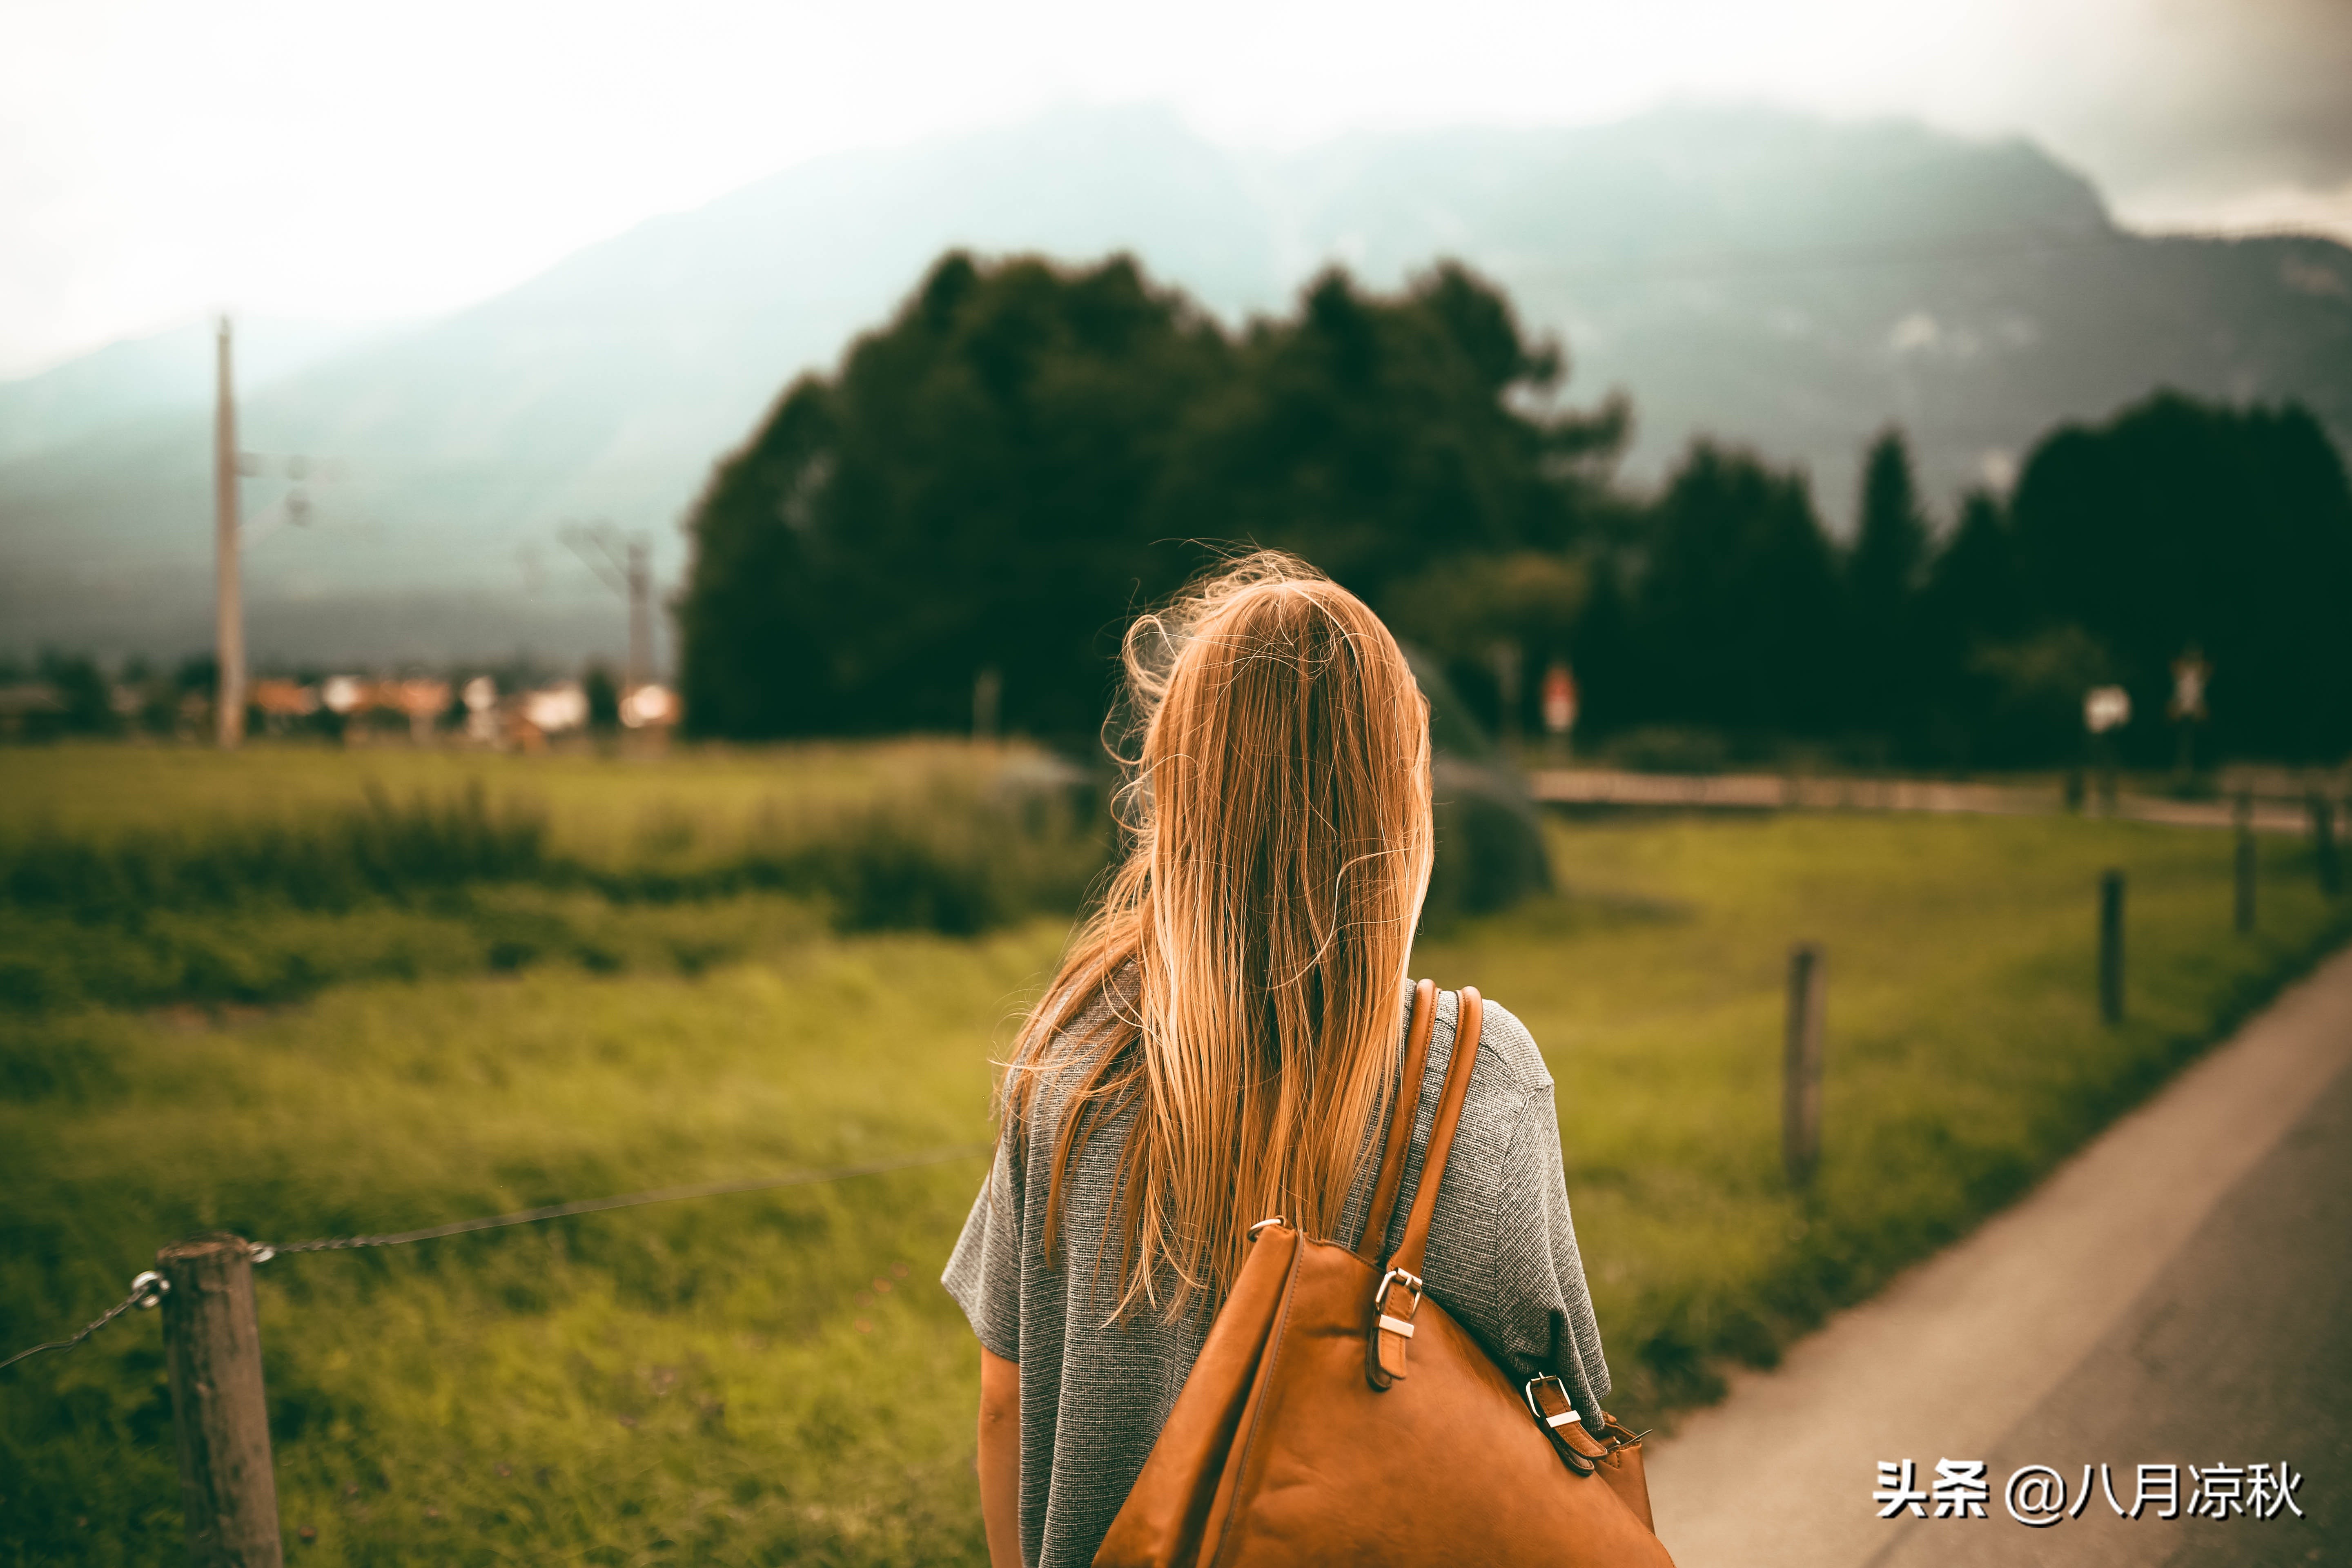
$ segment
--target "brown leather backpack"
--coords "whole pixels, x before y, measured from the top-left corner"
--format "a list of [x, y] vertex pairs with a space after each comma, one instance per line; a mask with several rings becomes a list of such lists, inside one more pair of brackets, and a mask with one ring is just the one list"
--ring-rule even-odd
[[[1419, 1277], [1436, 1193], [1474, 1067], [1482, 1014], [1477, 992], [1464, 988], [1455, 1043], [1401, 1247], [1387, 1260], [1304, 1236], [1276, 1218], [1257, 1226], [1247, 1258], [1138, 1480], [1093, 1560], [1097, 1568], [1176, 1568], [1314, 1562], [1673, 1566], [1652, 1530], [1639, 1439], [1596, 1411], [1591, 1422], [1571, 1410], [1559, 1378], [1538, 1378], [1519, 1389], [1435, 1299], [1424, 1298]], [[1402, 1180], [1436, 1009], [1433, 984], [1420, 982], [1397, 1100], [1363, 1234], [1367, 1249], [1383, 1245]]]

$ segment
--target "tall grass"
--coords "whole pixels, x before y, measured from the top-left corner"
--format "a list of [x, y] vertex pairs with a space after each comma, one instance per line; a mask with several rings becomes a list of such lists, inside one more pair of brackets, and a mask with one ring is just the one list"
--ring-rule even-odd
[[[744, 809], [714, 816], [648, 793], [631, 833], [565, 831], [560, 815], [516, 773], [496, 796], [481, 772], [420, 784], [399, 795], [378, 775], [360, 773], [354, 798], [312, 795], [259, 809], [212, 809], [114, 824], [24, 812], [0, 823], [0, 1007], [49, 1010], [96, 998], [121, 1003], [284, 1000], [342, 981], [515, 967], [565, 957], [597, 970], [641, 966], [667, 945], [641, 936], [697, 923], [676, 910], [737, 905], [747, 894], [799, 900], [836, 930], [926, 930], [966, 937], [1048, 910], [1072, 910], [1105, 856], [1105, 827], [1089, 790], [1030, 760], [932, 750], [845, 793], [835, 787], [797, 788], [789, 767]], [[688, 971], [739, 953], [760, 920], [719, 916], [717, 942], [667, 943], [668, 955]]]
[[277, 817], [217, 819], [181, 827], [139, 827], [103, 840], [77, 837], [42, 824], [19, 823], [0, 845], [0, 899], [16, 909], [62, 912], [85, 921], [135, 921], [151, 910], [224, 908], [259, 900], [305, 910], [343, 910], [371, 900], [405, 898], [479, 881], [546, 880], [564, 870], [548, 853], [545, 810], [513, 799], [492, 807], [478, 780], [452, 795], [396, 800], [370, 782], [359, 801]]

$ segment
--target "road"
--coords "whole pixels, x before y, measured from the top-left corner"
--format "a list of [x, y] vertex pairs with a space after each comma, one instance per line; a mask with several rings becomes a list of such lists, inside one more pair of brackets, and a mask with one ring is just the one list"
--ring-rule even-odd
[[[2339, 955], [1981, 1229], [1795, 1345], [1773, 1372], [1737, 1373], [1726, 1401], [1692, 1417], [1650, 1458], [1658, 1531], [1683, 1568], [1925, 1568], [1928, 1565], [2352, 1564], [2352, 952]], [[2109, 1465], [2124, 1507], [2132, 1506], [2137, 1465], [2179, 1465], [2182, 1507], [2192, 1490], [2186, 1467], [2284, 1462], [2305, 1479], [2294, 1497], [2305, 1517], [2203, 1519], [2118, 1519], [2103, 1497], [2044, 1529], [2020, 1525], [2002, 1505], [2003, 1482], [2022, 1465], [2047, 1465], [2078, 1493], [2084, 1465]], [[1908, 1458], [1928, 1489], [1939, 1460], [1985, 1460], [1991, 1487], [1986, 1519], [1878, 1518], [1879, 1462]]]
[[[1755, 810], [1815, 810], [2049, 816], [2069, 809], [2056, 789], [1937, 781], [1769, 773], [1665, 774], [1600, 769], [1536, 769], [1528, 773], [1529, 792], [1538, 802], [1568, 805]], [[2189, 801], [2128, 794], [2109, 804], [2093, 800], [2085, 807], [2091, 814], [2178, 826], [2226, 828], [2235, 825], [2237, 805], [2230, 799]], [[2294, 836], [2312, 833], [2311, 807], [2305, 798], [2260, 797], [2250, 801], [2249, 825], [2258, 833]], [[2334, 801], [2344, 790], [2333, 782], [2325, 793]]]

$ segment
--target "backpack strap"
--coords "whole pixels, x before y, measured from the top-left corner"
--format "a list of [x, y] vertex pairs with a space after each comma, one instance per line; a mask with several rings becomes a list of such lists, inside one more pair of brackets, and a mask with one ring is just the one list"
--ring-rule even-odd
[[1436, 991], [1433, 982], [1425, 978], [1416, 984], [1411, 1027], [1376, 1184], [1367, 1212], [1357, 1256], [1368, 1264], [1379, 1268], [1401, 1185], [1428, 1056], [1436, 1009]]
[[1367, 1377], [1375, 1389], [1383, 1389], [1406, 1375], [1407, 1348], [1413, 1332], [1413, 1319], [1423, 1293], [1422, 1269], [1436, 1195], [1475, 1067], [1484, 1008], [1477, 990], [1465, 986], [1459, 994], [1458, 1021], [1453, 1049], [1414, 1197], [1399, 1248], [1389, 1259], [1374, 1295], [1374, 1317], [1367, 1341]]

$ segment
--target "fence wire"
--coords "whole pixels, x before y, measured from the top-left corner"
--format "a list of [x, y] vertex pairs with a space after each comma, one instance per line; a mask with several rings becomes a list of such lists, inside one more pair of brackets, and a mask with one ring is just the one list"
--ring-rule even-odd
[[871, 1163], [772, 1176], [679, 1186], [643, 1193], [553, 1205], [504, 1215], [463, 1220], [406, 1232], [317, 1239], [284, 1244], [254, 1243], [255, 1262], [266, 1261], [273, 1256], [402, 1245], [467, 1233], [660, 1203], [824, 1183], [947, 1163], [990, 1152], [995, 1145], [982, 1142]]
[[35, 1345], [0, 1361], [0, 1371], [39, 1353], [55, 1351], [71, 1351], [133, 1307], [144, 1309], [156, 1306], [169, 1289], [168, 1283], [159, 1275], [150, 1272], [134, 1278], [130, 1294], [68, 1339]]
[[[467, 1219], [404, 1232], [311, 1239], [290, 1243], [249, 1243], [251, 1260], [258, 1265], [278, 1256], [402, 1245], [458, 1235], [662, 1203], [814, 1184], [945, 1163], [990, 1152], [993, 1142], [974, 1142], [869, 1163], [754, 1178], [684, 1185], [628, 1194], [557, 1204], [509, 1214]], [[133, 1281], [131, 1294], [68, 1339], [32, 1346], [0, 1362], [0, 1371], [43, 1352], [72, 1350], [131, 1309], [157, 1306], [170, 1286], [159, 1274], [142, 1273]]]

